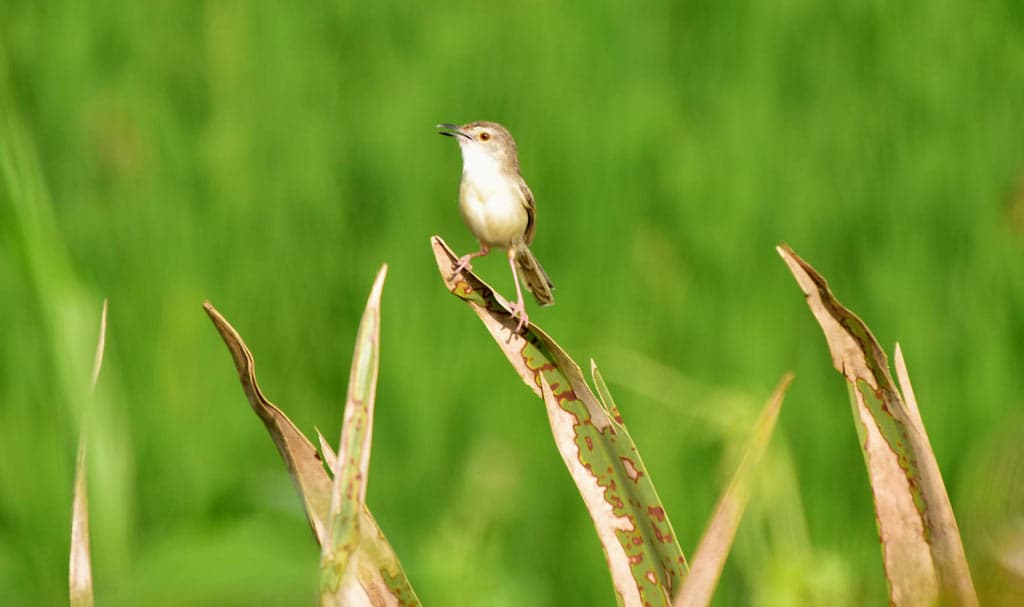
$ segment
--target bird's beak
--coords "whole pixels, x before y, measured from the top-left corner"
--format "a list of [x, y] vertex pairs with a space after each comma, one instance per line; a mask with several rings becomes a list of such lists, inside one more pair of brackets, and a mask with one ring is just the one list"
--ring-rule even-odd
[[462, 137], [468, 140], [472, 139], [468, 134], [461, 130], [460, 126], [448, 123], [443, 123], [435, 126], [438, 130], [438, 134], [453, 137]]

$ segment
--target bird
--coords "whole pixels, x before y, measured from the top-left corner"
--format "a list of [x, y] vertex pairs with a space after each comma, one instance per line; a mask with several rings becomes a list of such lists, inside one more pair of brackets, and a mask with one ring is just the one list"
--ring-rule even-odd
[[512, 316], [520, 318], [515, 331], [520, 333], [529, 322], [520, 285], [520, 271], [527, 288], [541, 307], [554, 304], [553, 283], [530, 249], [536, 231], [536, 204], [532, 192], [521, 175], [516, 143], [508, 129], [497, 122], [477, 121], [461, 125], [446, 123], [436, 125], [439, 134], [454, 138], [460, 145], [463, 165], [459, 194], [460, 213], [465, 223], [480, 244], [480, 250], [462, 256], [453, 266], [453, 276], [464, 270], [471, 270], [473, 259], [487, 255], [493, 247], [505, 249], [516, 287], [517, 301], [512, 307]]

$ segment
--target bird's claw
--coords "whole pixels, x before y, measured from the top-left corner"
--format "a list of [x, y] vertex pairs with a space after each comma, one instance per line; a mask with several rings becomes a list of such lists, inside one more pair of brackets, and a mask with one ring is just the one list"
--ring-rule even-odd
[[525, 308], [525, 304], [520, 300], [511, 305], [511, 314], [513, 318], [519, 317], [519, 321], [515, 330], [516, 333], [521, 333], [528, 324], [529, 320]]
[[458, 274], [464, 271], [472, 271], [472, 266], [471, 261], [473, 255], [467, 254], [459, 258], [459, 259], [453, 266], [453, 271], [449, 278], [449, 281], [454, 279]]

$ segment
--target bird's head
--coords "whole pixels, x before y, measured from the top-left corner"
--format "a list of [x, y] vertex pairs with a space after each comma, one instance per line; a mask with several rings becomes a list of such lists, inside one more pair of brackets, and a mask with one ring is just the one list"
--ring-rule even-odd
[[496, 168], [505, 171], [519, 170], [516, 144], [510, 132], [503, 125], [493, 122], [477, 121], [460, 126], [447, 123], [437, 125], [439, 134], [455, 138], [462, 151], [465, 170], [477, 167], [484, 168]]

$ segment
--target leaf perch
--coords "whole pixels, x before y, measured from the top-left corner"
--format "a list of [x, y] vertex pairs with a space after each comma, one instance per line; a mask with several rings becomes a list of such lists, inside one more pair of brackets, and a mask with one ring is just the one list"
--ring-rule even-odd
[[[514, 332], [516, 322], [506, 301], [476, 275], [465, 269], [452, 273], [459, 259], [440, 237], [434, 236], [431, 242], [440, 274], [450, 292], [467, 303], [479, 317], [524, 383], [544, 399], [556, 445], [587, 507], [604, 550], [619, 604], [628, 606], [668, 605], [687, 573], [687, 565], [675, 534], [645, 466], [614, 403], [600, 400], [587, 384], [578, 366], [553, 339], [530, 322], [522, 333]], [[606, 394], [606, 388], [594, 373], [600, 390]]]

